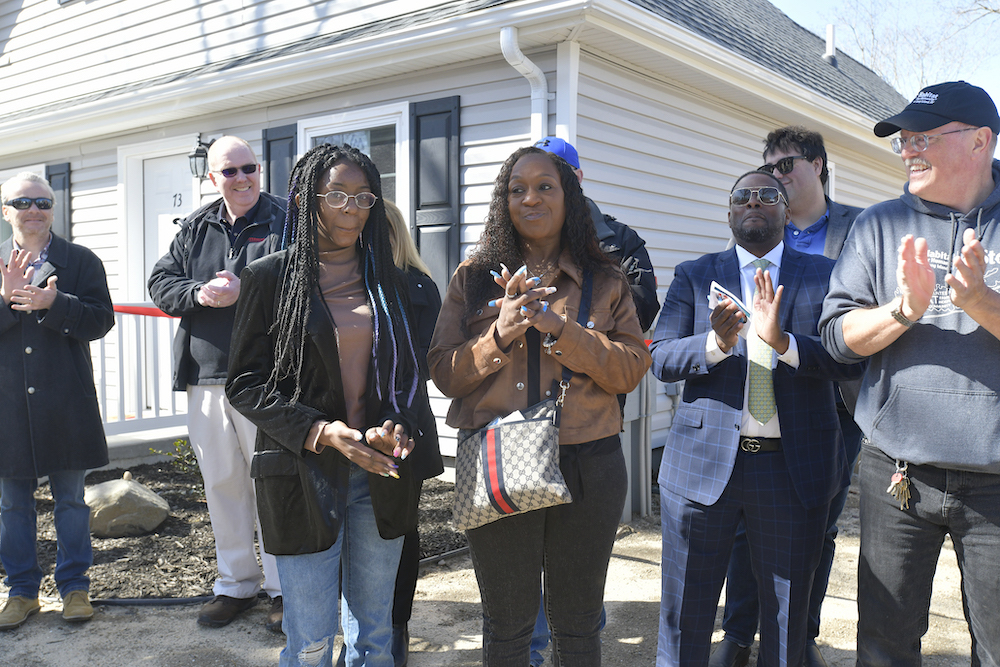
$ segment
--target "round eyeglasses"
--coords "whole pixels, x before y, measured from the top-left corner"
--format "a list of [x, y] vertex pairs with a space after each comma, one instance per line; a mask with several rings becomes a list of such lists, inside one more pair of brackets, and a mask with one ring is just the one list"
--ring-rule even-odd
[[349, 200], [353, 198], [357, 207], [361, 209], [371, 209], [379, 198], [371, 192], [362, 192], [355, 195], [349, 195], [341, 191], [331, 191], [324, 194], [317, 194], [317, 196], [325, 200], [328, 206], [338, 209], [346, 206]]
[[899, 137], [895, 137], [890, 140], [890, 145], [894, 153], [901, 154], [907, 144], [916, 152], [922, 152], [926, 151], [929, 145], [929, 140], [932, 138], [979, 129], [970, 127], [961, 129], [944, 132], [932, 135], [924, 134], [919, 134], [913, 135], [908, 138]]
[[756, 193], [758, 201], [763, 205], [772, 206], [785, 199], [782, 193], [775, 186], [762, 186], [760, 187], [746, 187], [734, 189], [731, 194], [730, 199], [732, 205], [740, 206], [748, 204], [750, 202], [752, 195]]

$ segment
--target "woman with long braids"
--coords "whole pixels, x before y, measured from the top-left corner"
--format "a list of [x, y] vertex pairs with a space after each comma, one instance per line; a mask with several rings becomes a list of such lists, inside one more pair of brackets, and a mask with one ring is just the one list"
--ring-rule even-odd
[[[601, 251], [577, 177], [567, 162], [536, 147], [517, 149], [503, 165], [497, 178], [483, 235], [473, 255], [459, 266], [449, 285], [428, 356], [431, 377], [444, 394], [454, 398], [446, 423], [460, 429], [479, 429], [494, 419], [544, 400], [562, 377], [564, 367], [573, 372], [560, 419], [560, 465], [574, 500], [570, 503], [509, 516], [466, 531], [483, 603], [484, 635], [483, 664], [489, 667], [524, 667], [529, 664], [529, 645], [539, 607], [540, 575], [544, 570], [545, 610], [552, 632], [554, 665], [585, 667], [601, 665], [599, 626], [607, 568], [626, 493], [627, 476], [620, 441], [622, 416], [616, 396], [634, 389], [650, 364], [630, 291], [618, 266]], [[585, 272], [593, 276], [592, 299], [585, 326], [577, 322]]]
[[284, 598], [283, 630], [288, 640], [279, 665], [332, 665], [333, 638], [338, 630], [338, 603], [341, 575], [347, 666], [391, 667], [391, 616], [394, 586], [404, 534], [415, 526], [418, 486], [409, 468], [419, 380], [415, 341], [410, 331], [407, 278], [394, 266], [378, 170], [367, 156], [351, 147], [325, 144], [308, 151], [295, 165], [290, 179], [287, 223], [289, 248], [249, 264], [241, 275], [243, 288], [235, 319], [227, 392], [232, 404], [259, 427], [253, 467], [265, 551], [275, 555]]

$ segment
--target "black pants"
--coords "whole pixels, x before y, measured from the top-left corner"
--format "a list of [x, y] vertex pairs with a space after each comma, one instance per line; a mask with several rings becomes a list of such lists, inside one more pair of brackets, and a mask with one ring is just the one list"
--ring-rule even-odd
[[608, 565], [627, 490], [627, 473], [618, 435], [581, 445], [562, 445], [560, 466], [573, 496], [573, 502], [509, 517], [467, 531], [473, 563], [482, 596], [484, 624], [483, 666], [488, 667], [523, 667], [529, 663], [530, 642], [540, 603], [540, 573], [544, 568], [545, 610], [552, 633], [554, 666], [593, 667], [601, 665], [600, 620]]

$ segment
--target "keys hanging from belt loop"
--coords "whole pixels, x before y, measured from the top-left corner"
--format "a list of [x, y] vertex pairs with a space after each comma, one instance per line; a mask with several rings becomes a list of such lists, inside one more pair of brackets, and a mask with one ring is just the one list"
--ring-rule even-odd
[[910, 496], [910, 481], [907, 474], [908, 463], [896, 459], [896, 471], [891, 477], [891, 482], [886, 492], [891, 495], [900, 502], [900, 510], [908, 509], [908, 503]]

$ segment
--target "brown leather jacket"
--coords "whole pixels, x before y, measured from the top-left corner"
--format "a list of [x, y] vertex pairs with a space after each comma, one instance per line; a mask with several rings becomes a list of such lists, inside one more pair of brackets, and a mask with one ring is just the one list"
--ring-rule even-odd
[[[625, 281], [603, 274], [595, 275], [590, 320], [592, 329], [576, 323], [581, 294], [582, 274], [566, 251], [559, 257], [560, 274], [556, 280], [557, 291], [548, 301], [555, 314], [565, 315], [566, 326], [549, 354], [540, 353], [541, 388], [546, 389], [561, 378], [563, 364], [574, 372], [561, 416], [560, 444], [580, 444], [617, 434], [622, 428], [622, 417], [616, 394], [632, 391], [652, 362], [643, 339], [631, 294]], [[461, 263], [450, 282], [427, 357], [431, 378], [444, 394], [453, 398], [446, 422], [451, 427], [471, 429], [483, 427], [493, 419], [527, 407], [527, 350], [524, 336], [514, 341], [508, 350], [499, 349], [494, 335], [499, 308], [484, 305], [467, 323], [472, 338], [467, 338], [460, 329], [464, 310], [464, 288], [470, 272], [468, 262]]]

